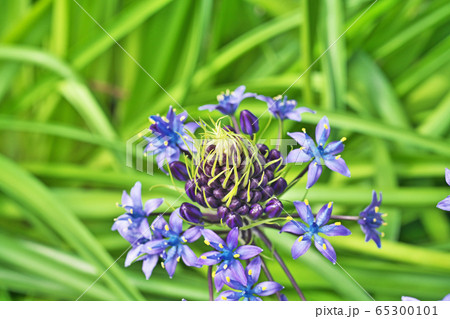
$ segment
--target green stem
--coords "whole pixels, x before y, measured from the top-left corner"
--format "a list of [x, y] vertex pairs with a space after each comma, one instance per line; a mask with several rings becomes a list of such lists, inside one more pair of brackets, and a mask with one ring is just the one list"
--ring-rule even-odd
[[238, 134], [242, 134], [241, 133], [237, 120], [235, 115], [230, 115], [231, 119], [233, 123], [233, 125], [235, 129]]
[[278, 121], [278, 132], [277, 149], [279, 152], [281, 144], [281, 140], [283, 133], [283, 122], [281, 118], [279, 118]]

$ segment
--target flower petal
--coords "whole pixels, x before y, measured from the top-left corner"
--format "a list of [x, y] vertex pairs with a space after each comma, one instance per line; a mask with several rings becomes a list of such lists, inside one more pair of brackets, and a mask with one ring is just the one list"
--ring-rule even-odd
[[227, 239], [227, 245], [229, 249], [233, 250], [237, 247], [238, 243], [239, 231], [238, 227], [234, 227], [228, 234]]
[[402, 301], [420, 301], [420, 300], [415, 298], [406, 296], [402, 296]]
[[194, 226], [185, 231], [182, 237], [181, 237], [183, 241], [190, 243], [194, 242], [199, 239], [202, 233], [202, 230], [203, 228], [199, 226]]
[[326, 157], [324, 158], [325, 164], [328, 168], [341, 174], [347, 177], [351, 176], [350, 172], [345, 162], [342, 158], [338, 157]]
[[448, 294], [441, 300], [444, 301], [450, 301], [450, 294]]
[[150, 213], [157, 209], [160, 205], [161, 206], [164, 200], [163, 198], [159, 198], [157, 199], [151, 199], [147, 201], [146, 201], [144, 209], [144, 211], [148, 217], [150, 214]]
[[224, 291], [221, 293], [219, 295], [215, 300], [216, 301], [237, 301], [241, 298], [241, 294], [238, 292], [237, 292], [230, 290], [226, 290], [228, 291]]
[[307, 142], [306, 141], [306, 134], [304, 133], [299, 132], [296, 132], [292, 133], [287, 133], [287, 135], [294, 139], [298, 143], [302, 146], [306, 146]]
[[177, 252], [177, 247], [172, 247], [167, 253], [167, 258], [164, 264], [166, 270], [169, 275], [170, 278], [172, 278], [176, 269], [178, 263], [177, 259], [179, 256]]
[[446, 168], [445, 171], [445, 178], [446, 182], [450, 187], [450, 169]]
[[257, 95], [256, 94], [255, 99], [260, 100], [265, 102], [269, 105], [273, 103], [274, 102], [273, 98], [262, 95]]
[[225, 242], [216, 234], [212, 231], [208, 229], [203, 229], [202, 232], [202, 234], [205, 239], [205, 243], [208, 243], [212, 245], [216, 250], [220, 250], [221, 252], [221, 248], [219, 248], [219, 245], [225, 246]]
[[218, 273], [216, 272], [214, 276], [214, 283], [217, 292], [221, 290], [222, 289], [224, 284], [225, 284], [225, 277], [223, 276], [224, 272], [222, 271]]
[[291, 249], [291, 252], [293, 259], [296, 259], [307, 252], [311, 245], [311, 239], [310, 235], [306, 234], [307, 235], [301, 236], [294, 242], [294, 243]]
[[210, 112], [216, 109], [219, 105], [215, 104], [208, 104], [206, 105], [201, 106], [197, 109], [202, 110], [209, 110]]
[[314, 216], [312, 213], [310, 206], [304, 202], [300, 201], [294, 201], [293, 203], [297, 211], [299, 216], [303, 221], [309, 225], [311, 225], [314, 221]]
[[258, 281], [260, 275], [261, 265], [261, 259], [259, 256], [255, 258], [247, 265], [246, 270], [247, 282], [246, 286], [251, 286]]
[[139, 181], [135, 183], [135, 185], [131, 188], [130, 195], [130, 196], [134, 204], [133, 206], [135, 206], [142, 207], [141, 192], [141, 188], [142, 186], [140, 182]]
[[224, 271], [224, 277], [229, 276], [239, 283], [243, 286], [247, 286], [247, 279], [244, 268], [241, 263], [237, 260], [234, 260], [230, 265], [226, 271]]
[[323, 206], [322, 207], [317, 214], [316, 219], [316, 224], [320, 227], [324, 225], [328, 222], [332, 212], [333, 206], [333, 202], [328, 202], [330, 203], [326, 204]]
[[325, 115], [319, 122], [316, 127], [315, 134], [317, 144], [323, 146], [326, 142], [330, 134], [330, 128], [328, 119]]
[[190, 132], [190, 133], [194, 133], [199, 127], [199, 126], [200, 125], [195, 122], [191, 122], [184, 124], [184, 130]]
[[280, 231], [280, 233], [283, 232], [288, 232], [296, 235], [300, 235], [305, 233], [305, 230], [302, 229], [300, 225], [301, 225], [300, 223], [292, 221], [290, 221], [284, 225]]
[[306, 153], [305, 153], [303, 149], [295, 149], [291, 151], [290, 151], [287, 157], [286, 158], [286, 163], [301, 163], [308, 162], [311, 158], [311, 156]]
[[182, 246], [181, 255], [183, 261], [187, 266], [198, 267], [202, 265], [198, 265], [198, 259], [194, 252], [188, 246], [184, 245]]
[[147, 280], [149, 279], [158, 261], [159, 257], [158, 255], [153, 255], [148, 257], [143, 260], [142, 270]]
[[319, 228], [319, 232], [320, 232], [328, 236], [346, 236], [351, 235], [351, 231], [344, 226], [342, 225], [331, 224], [329, 225], [323, 226]]
[[450, 211], [450, 196], [448, 196], [443, 200], [441, 201], [437, 204], [437, 208], [447, 211]]
[[203, 254], [198, 258], [198, 263], [201, 265], [206, 265], [210, 266], [219, 263], [222, 259], [221, 260], [221, 255], [219, 252], [215, 251], [211, 251]]
[[329, 143], [328, 143], [324, 150], [324, 154], [327, 155], [332, 155], [334, 156], [340, 153], [344, 150], [344, 143], [341, 141], [334, 141]]
[[319, 236], [317, 235], [318, 234], [314, 235], [314, 243], [316, 247], [322, 254], [323, 255], [334, 264], [336, 263], [336, 254], [334, 249], [328, 240]]
[[165, 239], [160, 239], [156, 240], [148, 241], [148, 242], [144, 244], [144, 248], [142, 250], [143, 253], [146, 253], [150, 255], [156, 254], [160, 254], [161, 252], [167, 248], [167, 244]]
[[310, 188], [316, 183], [320, 176], [322, 172], [322, 165], [316, 161], [314, 161], [310, 163], [308, 171], [308, 176], [306, 188], [308, 189]]
[[175, 209], [170, 216], [169, 223], [170, 229], [177, 234], [179, 234], [183, 231], [182, 230], [183, 221], [179, 214], [179, 209]]
[[257, 295], [262, 296], [268, 296], [273, 294], [283, 289], [284, 287], [280, 284], [276, 282], [272, 281], [264, 281], [266, 282], [262, 282], [255, 286], [254, 290]]
[[159, 215], [153, 222], [151, 228], [153, 231], [157, 230], [162, 233], [164, 234], [167, 232], [166, 229], [166, 225], [168, 228], [168, 225], [166, 221], [163, 217], [163, 215]]
[[127, 267], [131, 265], [133, 261], [135, 261], [137, 257], [141, 254], [141, 246], [138, 246], [131, 248], [127, 254], [125, 262], [125, 267]]
[[245, 246], [241, 246], [236, 249], [236, 253], [240, 255], [239, 256], [238, 258], [242, 260], [246, 260], [251, 258], [259, 254], [263, 251], [263, 249], [259, 247], [251, 245], [243, 245]]
[[121, 205], [125, 208], [129, 207], [128, 208], [128, 209], [133, 207], [133, 202], [132, 198], [128, 195], [126, 191], [124, 190], [122, 194]]

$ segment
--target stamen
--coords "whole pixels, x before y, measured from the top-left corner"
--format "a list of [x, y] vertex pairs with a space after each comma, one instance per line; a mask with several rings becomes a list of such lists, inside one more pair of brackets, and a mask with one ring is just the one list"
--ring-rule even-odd
[[324, 128], [328, 130], [329, 128], [327, 124], [324, 124]]
[[220, 298], [225, 301], [227, 300], [227, 297], [223, 296]]
[[164, 262], [161, 262], [161, 266], [164, 270], [165, 268]]
[[306, 205], [309, 205], [309, 203], [308, 199], [305, 199], [304, 202]]
[[216, 272], [214, 270], [212, 273], [212, 278], [214, 278], [216, 274]]
[[181, 238], [183, 242], [187, 242], [186, 238], [183, 236]]
[[341, 155], [338, 155], [334, 158], [337, 160], [341, 158]]
[[304, 128], [302, 128], [302, 130], [305, 134], [306, 133], [306, 129]]
[[331, 202], [328, 203], [328, 208], [332, 208], [331, 207], [333, 203]]
[[379, 208], [377, 205], [374, 209], [377, 214], [379, 212]]
[[207, 258], [206, 256], [201, 256], [200, 258], [204, 260], [208, 259]]
[[267, 287], [262, 287], [262, 291], [263, 291], [267, 290]]
[[290, 221], [291, 220], [292, 220], [294, 219], [290, 216], [286, 217], [286, 219]]
[[204, 242], [205, 244], [209, 246], [210, 244], [210, 242], [209, 241], [205, 239]]
[[384, 226], [387, 226], [388, 224], [389, 223], [385, 222], [381, 224]]
[[185, 116], [181, 116], [180, 119], [180, 121], [183, 121], [187, 118]]
[[240, 254], [234, 254], [233, 257], [235, 258], [239, 258], [240, 256]]
[[230, 280], [230, 277], [227, 276], [226, 279], [226, 280], [229, 284]]
[[384, 237], [385, 237], [385, 233], [383, 232], [381, 232], [381, 236]]
[[131, 225], [132, 223], [132, 221], [129, 217], [128, 220]]
[[133, 214], [133, 209], [130, 209], [130, 214]]
[[224, 271], [225, 270], [228, 268], [228, 264], [225, 264], [223, 267]]
[[169, 227], [166, 223], [165, 228], [166, 229], [164, 230], [169, 231]]
[[120, 205], [117, 201], [116, 203], [116, 206], [119, 207], [120, 207]]
[[348, 139], [346, 137], [342, 137], [344, 138], [340, 138], [342, 139], [339, 141], [344, 142]]
[[324, 243], [322, 246], [325, 251], [327, 248], [326, 244]]
[[151, 118], [149, 118], [149, 120], [151, 124], [155, 124], [156, 122]]
[[164, 145], [167, 146], [168, 146], [168, 141], [164, 141]]
[[298, 238], [298, 242], [301, 242], [303, 240], [303, 236], [301, 236]]
[[343, 223], [339, 222], [335, 222], [336, 227], [337, 226], [339, 226]]
[[177, 262], [180, 262], [180, 257], [178, 257], [177, 260]]
[[373, 219], [374, 224], [377, 220], [376, 218], [373, 218]]
[[249, 269], [248, 271], [248, 275], [251, 276], [252, 274], [252, 269]]
[[220, 242], [219, 246], [222, 250], [224, 247]]

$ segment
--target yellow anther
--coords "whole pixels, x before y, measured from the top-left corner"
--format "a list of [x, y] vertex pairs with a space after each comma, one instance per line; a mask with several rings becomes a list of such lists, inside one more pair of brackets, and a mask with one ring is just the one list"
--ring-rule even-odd
[[152, 248], [152, 247], [148, 247], [148, 248], [151, 252]]
[[334, 158], [337, 160], [341, 158], [341, 155], [339, 155]]
[[309, 203], [308, 199], [305, 199], [304, 202], [306, 205], [309, 205]]
[[240, 254], [234, 254], [233, 257], [235, 258], [239, 258], [240, 256]]
[[331, 202], [328, 203], [328, 208], [332, 208], [331, 207], [333, 203]]
[[187, 118], [185, 116], [181, 116], [180, 119], [180, 121], [183, 121]]
[[340, 226], [341, 224], [341, 222], [335, 222], [336, 227], [337, 226]]
[[252, 271], [250, 268], [248, 271], [248, 275], [251, 276], [252, 275]]
[[206, 256], [202, 256], [199, 258], [206, 260], [208, 258]]
[[225, 301], [227, 300], [227, 297], [223, 296], [220, 298]]
[[161, 262], [161, 266], [164, 270], [165, 267], [164, 262]]
[[210, 242], [209, 241], [205, 239], [204, 242], [205, 244], [209, 246], [210, 244]]
[[130, 214], [133, 214], [133, 209], [130, 209]]
[[169, 231], [169, 226], [166, 224], [164, 228], [165, 228], [166, 231]]
[[118, 219], [119, 218], [114, 218], [114, 221], [117, 221]]
[[168, 146], [168, 141], [164, 141], [164, 145], [167, 146]]
[[344, 142], [348, 139], [346, 137], [342, 137], [344, 138], [340, 138], [342, 139], [339, 141]]
[[377, 220], [376, 218], [373, 218], [373, 219], [374, 224]]
[[303, 236], [301, 236], [298, 238], [298, 242], [301, 242], [303, 240]]
[[385, 222], [381, 224], [384, 226], [387, 226], [388, 224], [389, 223]]
[[225, 264], [223, 267], [224, 271], [225, 270], [228, 268], [228, 264]]
[[385, 237], [385, 233], [383, 232], [381, 232], [381, 236], [384, 237]]
[[149, 120], [151, 124], [155, 124], [155, 121], [151, 118], [149, 118]]
[[183, 242], [187, 242], [186, 238], [183, 236], [181, 238]]
[[223, 100], [224, 99], [223, 95], [217, 95], [217, 99], [219, 102]]
[[262, 291], [263, 291], [267, 290], [267, 287], [262, 287]]
[[324, 128], [327, 129], [329, 128], [327, 124], [324, 124]]
[[129, 218], [128, 220], [130, 224], [132, 224], [132, 220]]
[[220, 248], [224, 248], [224, 247], [220, 242], [219, 246]]
[[149, 155], [146, 153], [144, 153], [143, 156], [146, 157]]
[[274, 97], [273, 100], [278, 100], [282, 99], [282, 95], [278, 95]]
[[377, 214], [379, 212], [379, 208], [377, 205], [374, 209]]
[[314, 162], [314, 166], [317, 166], [319, 164], [316, 162]]
[[178, 257], [177, 260], [177, 262], [180, 262], [180, 257]]
[[300, 151], [301, 150], [305, 149], [305, 147], [300, 147]]
[[287, 220], [292, 220], [294, 219], [290, 216], [286, 217]]
[[151, 225], [151, 229], [154, 230], [155, 230], [155, 229], [154, 225]]
[[325, 251], [327, 248], [326, 244], [324, 243], [322, 246]]
[[302, 130], [305, 134], [306, 133], [306, 129], [304, 128], [302, 128]]
[[117, 201], [116, 203], [116, 206], [119, 207], [120, 207], [120, 205]]
[[226, 279], [226, 280], [229, 284], [230, 280], [230, 277], [227, 276]]

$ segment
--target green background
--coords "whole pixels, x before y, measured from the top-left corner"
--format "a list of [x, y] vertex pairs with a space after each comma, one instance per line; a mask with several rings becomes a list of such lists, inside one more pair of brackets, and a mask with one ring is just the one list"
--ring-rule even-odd
[[[269, 233], [309, 300], [370, 300], [357, 282], [377, 300], [399, 300], [403, 294], [430, 301], [441, 299], [450, 292], [449, 215], [435, 207], [450, 191], [444, 180], [444, 168], [450, 166], [450, 4], [447, 0], [421, 1], [379, 0], [368, 10], [373, 1], [352, 0], [284, 1], [259, 0], [195, 1], [182, 0], [122, 1], [79, 1], [80, 5], [128, 52], [129, 56], [72, 0], [0, 0], [0, 29], [0, 300], [75, 300], [124, 252], [128, 243], [110, 229], [114, 219], [123, 211], [115, 206], [125, 188], [127, 192], [138, 179], [143, 183], [143, 199], [164, 197], [170, 204], [179, 194], [171, 189], [150, 186], [172, 183], [169, 178], [157, 171], [153, 176], [126, 166], [126, 141], [148, 126], [148, 115], [165, 114], [170, 104], [182, 110], [138, 65], [136, 61], [195, 119], [221, 116], [218, 112], [198, 112], [198, 106], [215, 102], [217, 93], [244, 84], [249, 91], [271, 96], [287, 92], [288, 96], [317, 111], [317, 115], [305, 114], [303, 123], [287, 123], [286, 131], [299, 131], [303, 126], [311, 131], [322, 116], [327, 114], [334, 138], [348, 137], [343, 155], [352, 173], [351, 179], [326, 171], [307, 195], [314, 209], [329, 201], [335, 201], [334, 213], [357, 215], [370, 202], [372, 189], [383, 192], [382, 212], [389, 214], [382, 249], [377, 249], [373, 242], [365, 243], [358, 225], [345, 223], [355, 234], [346, 238], [331, 238], [341, 265], [354, 281], [338, 266], [333, 266], [313, 249], [295, 262], [289, 256], [294, 236]], [[122, 257], [83, 295], [82, 300], [207, 300], [206, 269], [188, 269], [180, 264], [172, 280], [159, 266], [147, 282], [138, 264], [124, 270]], [[274, 278], [285, 286], [285, 293], [291, 301], [297, 299], [286, 277], [266, 249], [265, 254]], [[246, 99], [242, 105], [261, 117], [262, 126], [269, 118], [265, 103]], [[287, 200], [300, 200], [306, 191], [303, 180], [283, 197]], [[273, 121], [267, 137], [276, 137], [277, 127]], [[197, 253], [206, 250], [200, 242], [195, 248]], [[326, 52], [348, 27], [347, 32]]]

